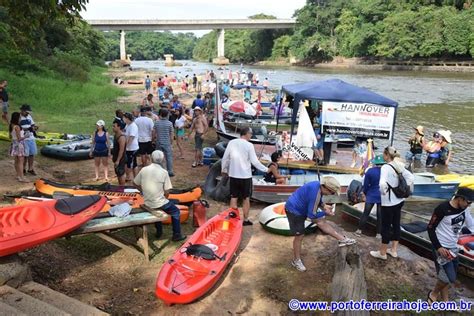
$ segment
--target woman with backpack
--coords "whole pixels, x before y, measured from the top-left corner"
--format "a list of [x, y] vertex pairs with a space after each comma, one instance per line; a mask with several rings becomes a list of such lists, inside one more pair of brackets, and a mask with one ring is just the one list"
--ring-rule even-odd
[[[383, 154], [383, 158], [387, 163], [381, 167], [379, 184], [381, 196], [381, 228], [382, 242], [378, 251], [370, 251], [370, 255], [379, 259], [386, 260], [388, 254], [395, 258], [398, 258], [397, 250], [400, 237], [400, 228], [401, 210], [403, 206], [405, 198], [411, 194], [411, 190], [414, 180], [413, 174], [406, 170], [403, 161], [399, 160], [400, 155], [394, 147], [385, 147]], [[392, 242], [392, 247], [388, 248], [390, 241]]]

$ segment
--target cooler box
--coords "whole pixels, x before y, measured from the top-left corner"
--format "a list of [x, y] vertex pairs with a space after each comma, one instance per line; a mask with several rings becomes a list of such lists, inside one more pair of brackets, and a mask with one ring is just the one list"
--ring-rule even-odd
[[204, 165], [210, 165], [214, 163], [218, 159], [216, 153], [215, 149], [211, 147], [207, 147], [203, 148], [203, 161]]

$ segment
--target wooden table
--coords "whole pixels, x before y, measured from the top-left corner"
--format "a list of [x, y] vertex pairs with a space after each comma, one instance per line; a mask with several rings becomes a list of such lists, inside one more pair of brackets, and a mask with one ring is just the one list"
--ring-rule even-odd
[[[150, 251], [148, 239], [147, 225], [164, 221], [170, 216], [165, 213], [160, 211], [155, 211], [152, 213], [144, 211], [139, 213], [133, 213], [123, 218], [115, 217], [110, 217], [96, 218], [89, 221], [79, 228], [68, 235], [69, 236], [91, 234], [95, 234], [99, 237], [125, 250], [135, 254], [144, 255], [146, 260], [149, 261], [149, 257]], [[132, 227], [141, 228], [142, 232], [140, 240], [143, 247], [143, 253], [137, 249], [137, 245], [119, 236], [112, 234], [112, 231]]]

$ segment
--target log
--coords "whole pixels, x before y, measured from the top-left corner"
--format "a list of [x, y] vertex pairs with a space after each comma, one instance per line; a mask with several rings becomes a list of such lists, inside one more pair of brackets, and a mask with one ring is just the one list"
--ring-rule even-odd
[[[337, 253], [335, 260], [335, 269], [331, 287], [332, 295], [332, 301], [358, 301], [367, 299], [367, 288], [362, 260], [361, 260], [359, 247], [355, 244], [347, 247], [339, 247]], [[353, 316], [369, 315], [369, 311], [339, 311], [334, 314], [336, 315]]]

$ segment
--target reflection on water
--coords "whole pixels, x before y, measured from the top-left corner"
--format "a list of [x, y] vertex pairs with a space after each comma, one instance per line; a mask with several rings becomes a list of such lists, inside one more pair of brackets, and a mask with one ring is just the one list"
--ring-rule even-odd
[[[453, 132], [454, 148], [454, 159], [448, 169], [433, 170], [437, 173], [455, 172], [474, 174], [474, 148], [474, 74], [430, 72], [398, 71], [359, 71], [343, 69], [312, 69], [293, 67], [259, 67], [243, 65], [244, 69], [258, 74], [261, 80], [268, 76], [271, 87], [277, 89], [284, 84], [337, 78], [359, 86], [364, 87], [397, 101], [400, 106], [397, 117], [394, 145], [403, 153], [409, 149], [406, 139], [414, 132], [413, 128], [419, 125], [425, 126], [426, 134], [429, 140], [433, 132], [439, 129], [448, 129]], [[191, 61], [182, 61], [184, 66], [176, 67], [164, 67], [164, 61], [133, 61], [131, 67], [152, 69], [157, 71], [181, 73], [183, 75], [204, 72], [211, 69], [219, 75], [220, 71], [216, 65]], [[228, 65], [230, 69], [234, 71], [240, 69], [240, 65]], [[378, 140], [379, 151], [388, 144]]]

